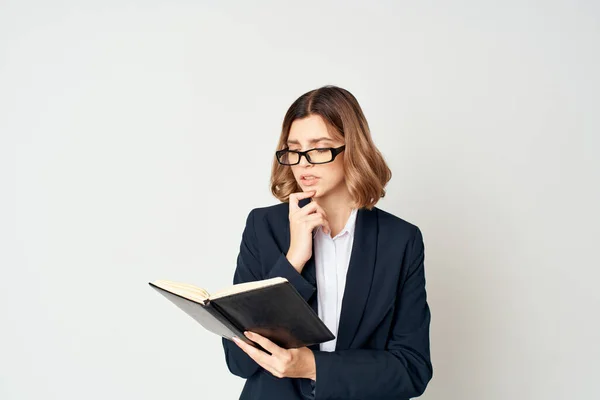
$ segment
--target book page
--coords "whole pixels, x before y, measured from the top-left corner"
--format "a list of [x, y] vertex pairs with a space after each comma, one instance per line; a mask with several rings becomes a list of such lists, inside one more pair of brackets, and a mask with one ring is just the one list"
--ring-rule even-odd
[[214, 293], [210, 296], [210, 299], [215, 299], [242, 292], [249, 291], [254, 289], [261, 288], [277, 284], [284, 282], [287, 282], [287, 279], [282, 277], [269, 278], [271, 279], [248, 282], [236, 284], [230, 287], [221, 290]]
[[153, 283], [157, 286], [171, 292], [200, 303], [205, 303], [207, 299], [214, 299], [234, 294], [248, 291], [273, 285], [284, 282], [287, 282], [287, 279], [282, 277], [277, 277], [269, 279], [236, 284], [216, 292], [211, 295], [204, 289], [190, 284], [166, 280], [155, 280]]
[[200, 303], [204, 303], [209, 297], [209, 293], [204, 289], [194, 286], [194, 285], [166, 280], [155, 280], [153, 283], [157, 286], [171, 292]]

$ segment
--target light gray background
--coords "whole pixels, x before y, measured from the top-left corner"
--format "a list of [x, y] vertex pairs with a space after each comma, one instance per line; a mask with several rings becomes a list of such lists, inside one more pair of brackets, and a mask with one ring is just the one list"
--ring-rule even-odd
[[162, 278], [190, 282], [214, 291], [231, 283], [245, 219], [251, 208], [279, 203], [268, 191], [270, 169], [283, 115], [296, 97], [323, 84], [335, 84], [351, 90], [362, 105], [375, 139], [394, 173], [386, 196], [377, 206], [421, 227], [425, 238], [427, 287], [432, 314], [431, 336], [434, 377], [423, 399], [599, 399], [600, 344], [600, 297], [598, 293], [599, 177], [600, 5], [591, 1], [533, 1], [341, 2], [257, 2], [139, 1], [1, 1], [0, 6], [0, 399], [237, 398], [245, 381], [228, 373], [219, 338], [207, 332], [148, 286], [147, 281]]

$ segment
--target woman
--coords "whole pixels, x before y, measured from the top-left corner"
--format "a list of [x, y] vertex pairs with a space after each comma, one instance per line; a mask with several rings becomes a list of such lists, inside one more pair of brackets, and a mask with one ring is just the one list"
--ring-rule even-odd
[[287, 279], [313, 308], [336, 337], [333, 341], [296, 349], [284, 349], [256, 333], [246, 332], [248, 338], [260, 344], [269, 354], [238, 340], [222, 339], [228, 368], [234, 374], [247, 380], [239, 399], [395, 399], [408, 399], [422, 394], [433, 375], [429, 341], [430, 311], [426, 300], [423, 237], [418, 227], [375, 206], [391, 176], [391, 172], [372, 140], [367, 122], [355, 97], [346, 90], [333, 86], [325, 86], [304, 94], [293, 103], [286, 114], [272, 167], [271, 191], [282, 203], [250, 210], [244, 229], [233, 282], [238, 283], [281, 276]]

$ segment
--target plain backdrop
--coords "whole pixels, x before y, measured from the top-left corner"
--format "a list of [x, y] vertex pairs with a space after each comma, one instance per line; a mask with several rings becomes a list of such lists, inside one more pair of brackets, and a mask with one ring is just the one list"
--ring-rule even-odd
[[245, 381], [228, 373], [220, 340], [150, 288], [147, 281], [166, 279], [189, 282], [213, 291], [231, 284], [246, 216], [252, 208], [280, 203], [269, 191], [270, 168], [285, 111], [298, 96], [325, 84], [345, 87], [357, 97], [369, 122], [374, 141], [394, 172], [378, 207], [421, 227], [425, 239], [427, 290], [432, 314], [431, 343], [434, 377], [422, 399], [473, 400], [600, 398], [600, 373], [599, 210], [600, 5], [592, 1], [489, 1], [273, 2], [269, 1], [0, 1], [0, 399], [93, 399], [238, 398]]

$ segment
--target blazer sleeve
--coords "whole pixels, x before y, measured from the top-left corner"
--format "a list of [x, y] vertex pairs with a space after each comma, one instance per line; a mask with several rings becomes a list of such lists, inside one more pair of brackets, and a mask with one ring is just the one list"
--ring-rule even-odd
[[417, 226], [407, 248], [408, 269], [405, 278], [400, 280], [398, 289], [389, 339], [384, 350], [372, 349], [353, 349], [332, 351], [314, 351], [316, 365], [315, 400], [328, 399], [401, 398], [411, 398], [421, 396], [433, 375], [433, 370], [430, 358], [429, 329], [431, 316], [426, 298], [424, 264], [424, 247], [422, 235]]
[[[278, 276], [286, 278], [307, 301], [317, 289], [301, 275], [291, 264], [282, 251], [274, 264], [265, 275], [260, 260], [258, 242], [254, 226], [255, 208], [248, 215], [244, 229], [237, 259], [237, 265], [234, 273], [233, 284], [272, 278]], [[228, 368], [233, 374], [246, 379], [263, 368], [258, 364], [232, 341], [222, 337], [222, 343]]]

